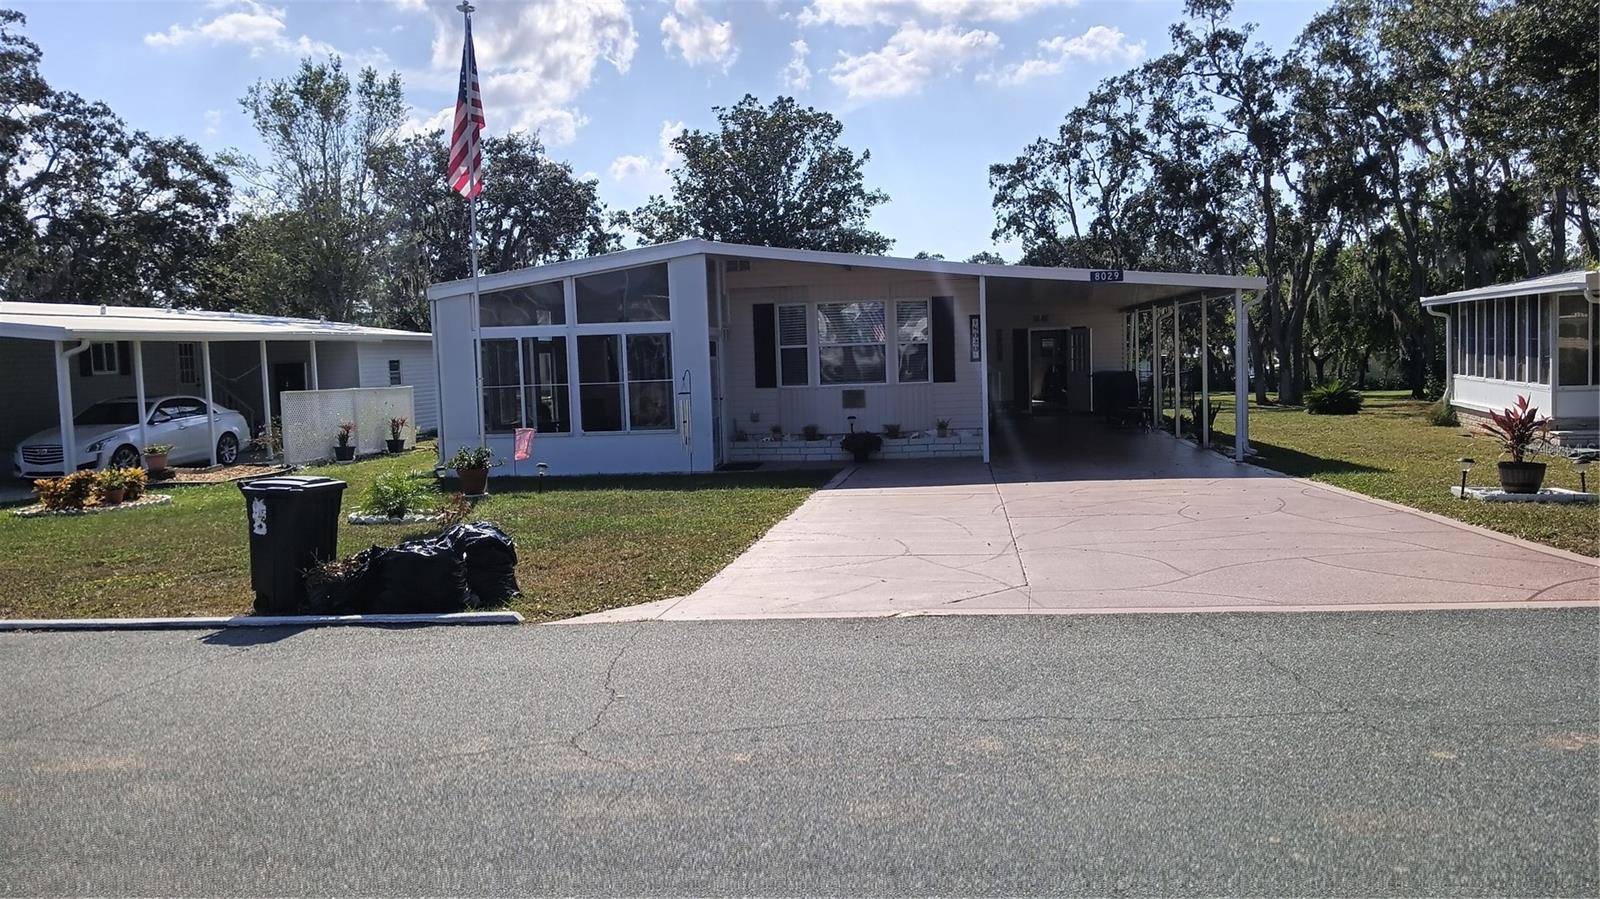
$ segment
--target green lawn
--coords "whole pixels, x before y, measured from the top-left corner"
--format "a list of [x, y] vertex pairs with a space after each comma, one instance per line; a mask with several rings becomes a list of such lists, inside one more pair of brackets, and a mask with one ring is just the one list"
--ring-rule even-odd
[[[512, 607], [532, 620], [550, 620], [684, 594], [706, 581], [806, 498], [832, 474], [828, 471], [805, 471], [650, 477], [552, 478], [542, 494], [525, 480], [491, 480], [491, 496], [479, 502], [472, 517], [495, 521], [518, 541], [518, 577], [525, 596]], [[89, 516], [19, 519], [0, 510], [0, 617], [64, 617], [177, 616], [245, 613], [251, 608], [245, 506], [236, 484], [171, 489], [175, 501], [166, 506]], [[430, 447], [409, 454], [311, 470], [349, 481], [343, 510], [358, 507], [368, 485], [380, 472], [430, 469], [434, 457]], [[426, 532], [417, 528], [340, 524], [340, 553], [349, 554], [376, 543], [388, 545]]]
[[[1495, 504], [1460, 500], [1449, 494], [1449, 487], [1459, 482], [1458, 458], [1465, 456], [1478, 460], [1468, 483], [1473, 486], [1497, 485], [1498, 450], [1486, 436], [1474, 436], [1466, 426], [1434, 427], [1422, 416], [1427, 404], [1401, 392], [1366, 392], [1363, 412], [1353, 416], [1315, 416], [1298, 407], [1250, 406], [1250, 444], [1259, 454], [1255, 462], [1279, 471], [1309, 478], [1589, 556], [1600, 555], [1600, 510], [1595, 506], [1560, 506], [1548, 504]], [[1569, 460], [1540, 456], [1548, 465], [1546, 485], [1577, 489], [1580, 481]], [[1233, 407], [1232, 396], [1215, 395], [1212, 402], [1221, 406], [1215, 429], [1232, 444]], [[1595, 490], [1600, 470], [1589, 470], [1589, 490]]]

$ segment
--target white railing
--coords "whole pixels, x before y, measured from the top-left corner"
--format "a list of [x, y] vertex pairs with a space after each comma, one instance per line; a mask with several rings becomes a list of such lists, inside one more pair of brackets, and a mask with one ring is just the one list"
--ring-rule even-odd
[[408, 448], [415, 443], [415, 417], [412, 386], [387, 386], [378, 387], [281, 392], [281, 411], [284, 460], [291, 465], [332, 458], [340, 425], [347, 421], [355, 426], [351, 441], [359, 455], [383, 450], [390, 435], [389, 420], [402, 417], [408, 421], [402, 433]]

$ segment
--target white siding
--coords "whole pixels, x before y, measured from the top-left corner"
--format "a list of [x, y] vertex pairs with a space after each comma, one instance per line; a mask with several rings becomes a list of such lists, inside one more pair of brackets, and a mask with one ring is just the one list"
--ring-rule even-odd
[[432, 430], [438, 428], [438, 393], [437, 376], [431, 342], [417, 341], [383, 341], [357, 343], [359, 374], [357, 387], [389, 387], [389, 360], [400, 360], [401, 384], [411, 386], [413, 390], [415, 425], [419, 430]]
[[[947, 418], [956, 429], [979, 429], [983, 424], [981, 393], [981, 364], [969, 361], [968, 339], [969, 316], [979, 314], [977, 278], [761, 261], [756, 260], [748, 271], [729, 272], [726, 279], [730, 302], [727, 395], [732, 427], [759, 441], [777, 424], [787, 433], [798, 433], [806, 425], [817, 425], [823, 433], [839, 434], [848, 431], [848, 416], [855, 415], [857, 429], [882, 432], [884, 424], [899, 424], [907, 432], [934, 428], [936, 419]], [[807, 309], [812, 387], [756, 388], [755, 381], [752, 306], [757, 303], [923, 300], [938, 296], [954, 297], [955, 382], [894, 384], [896, 347], [887, 347], [889, 384], [817, 386], [816, 370], [817, 341], [814, 311]], [[842, 392], [857, 388], [865, 393], [865, 408], [843, 409]]]

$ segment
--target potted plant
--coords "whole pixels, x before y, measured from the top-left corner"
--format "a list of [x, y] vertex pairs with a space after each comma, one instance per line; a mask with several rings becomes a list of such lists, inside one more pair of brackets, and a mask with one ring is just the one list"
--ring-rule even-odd
[[484, 495], [487, 489], [488, 470], [495, 464], [490, 449], [481, 446], [473, 448], [460, 447], [447, 465], [454, 469], [458, 476], [462, 493], [469, 496]]
[[144, 469], [137, 467], [123, 468], [125, 492], [125, 501], [134, 501], [139, 499], [143, 496], [147, 483], [147, 475]]
[[812, 424], [803, 425], [802, 431], [804, 440], [808, 441], [815, 441], [819, 439], [820, 435], [820, 429], [818, 425]]
[[885, 423], [883, 427], [885, 437], [893, 439], [901, 437], [901, 425], [897, 423]]
[[391, 437], [386, 442], [388, 453], [397, 454], [405, 450], [404, 430], [409, 420], [404, 417], [390, 418], [389, 425]]
[[950, 423], [948, 419], [941, 418], [936, 420], [936, 431], [939, 438], [949, 437]]
[[772, 439], [775, 441], [782, 441], [784, 438], [784, 432], [781, 424], [775, 424], [770, 427], [769, 431]]
[[337, 461], [345, 462], [352, 461], [355, 455], [355, 447], [350, 443], [355, 427], [354, 423], [346, 421], [339, 424], [336, 438], [335, 457]]
[[1550, 418], [1539, 416], [1537, 407], [1530, 407], [1527, 396], [1518, 396], [1515, 404], [1498, 413], [1490, 412], [1490, 420], [1480, 427], [1499, 444], [1502, 452], [1511, 456], [1510, 461], [1499, 461], [1498, 468], [1501, 489], [1507, 493], [1520, 494], [1537, 493], [1542, 485], [1546, 467], [1545, 463], [1527, 461], [1527, 457], [1533, 453], [1532, 445], [1536, 439], [1543, 439], [1549, 434]]
[[883, 438], [875, 433], [855, 431], [852, 425], [852, 430], [841, 440], [840, 447], [853, 455], [854, 459], [857, 463], [864, 463], [868, 461], [871, 453], [881, 450], [883, 443]]
[[143, 448], [142, 454], [146, 468], [152, 472], [161, 472], [167, 470], [169, 455], [174, 446], [170, 444], [151, 444]]
[[124, 501], [127, 489], [127, 476], [122, 468], [109, 468], [96, 473], [93, 488], [95, 497], [101, 505], [118, 505]]

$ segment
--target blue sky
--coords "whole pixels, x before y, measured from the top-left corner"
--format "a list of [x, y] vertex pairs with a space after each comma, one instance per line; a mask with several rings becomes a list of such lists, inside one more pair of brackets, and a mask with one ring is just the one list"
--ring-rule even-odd
[[[1167, 47], [1166, 28], [1182, 14], [1179, 2], [1097, 2], [1090, 0], [602, 0], [480, 0], [474, 22], [490, 134], [521, 127], [538, 130], [552, 155], [599, 179], [604, 200], [628, 209], [667, 186], [664, 134], [714, 124], [713, 105], [731, 104], [748, 92], [767, 100], [782, 92], [841, 117], [849, 147], [873, 151], [866, 180], [891, 195], [872, 223], [897, 241], [893, 253], [938, 252], [957, 259], [988, 248], [1015, 259], [1016, 247], [993, 244], [987, 165], [1015, 157], [1030, 140], [1051, 131], [1097, 81]], [[13, 2], [28, 16], [27, 32], [44, 48], [44, 71], [53, 86], [103, 100], [135, 127], [155, 134], [188, 136], [210, 150], [259, 146], [236, 101], [255, 79], [290, 74], [302, 56], [337, 52], [351, 63], [402, 73], [415, 128], [448, 121], [460, 52], [460, 19], [452, 0], [357, 0], [273, 3], [266, 0], [65, 0]], [[1276, 47], [1286, 46], [1321, 4], [1240, 0], [1236, 16], [1260, 23], [1259, 38]]]

